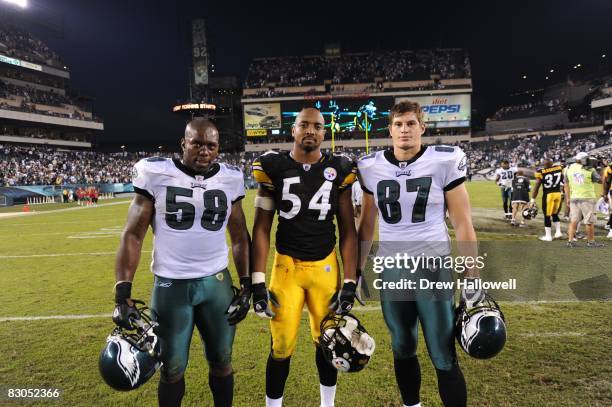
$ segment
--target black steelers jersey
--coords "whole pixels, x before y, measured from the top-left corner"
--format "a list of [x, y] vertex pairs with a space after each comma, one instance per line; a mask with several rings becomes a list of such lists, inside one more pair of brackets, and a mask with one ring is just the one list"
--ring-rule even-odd
[[312, 164], [303, 164], [295, 161], [288, 152], [267, 152], [253, 162], [253, 176], [260, 186], [274, 194], [275, 209], [278, 214], [278, 225], [276, 235], [276, 250], [280, 253], [302, 260], [313, 261], [322, 259], [329, 255], [336, 245], [334, 217], [337, 213], [339, 194], [353, 184], [356, 178], [356, 166], [351, 159], [343, 155], [329, 155], [323, 154], [319, 162]]
[[553, 192], [561, 192], [561, 187], [563, 179], [563, 168], [560, 164], [549, 168], [542, 168], [536, 171], [535, 178], [540, 180], [543, 188], [543, 193], [545, 194]]

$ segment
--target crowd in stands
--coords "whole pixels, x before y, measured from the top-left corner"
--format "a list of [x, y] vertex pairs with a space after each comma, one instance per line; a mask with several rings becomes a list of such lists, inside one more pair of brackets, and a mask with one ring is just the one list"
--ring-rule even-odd
[[[25, 185], [54, 185], [77, 184], [124, 183], [131, 182], [132, 167], [138, 160], [155, 154], [142, 152], [134, 153], [123, 152], [113, 153], [101, 153], [89, 151], [65, 151], [47, 147], [0, 145], [0, 186]], [[607, 130], [583, 135], [567, 133], [560, 136], [536, 135], [531, 137], [460, 144], [468, 156], [471, 172], [498, 166], [503, 158], [522, 167], [534, 168], [540, 164], [545, 157], [557, 162], [569, 159], [581, 151], [587, 152], [605, 145], [612, 145], [612, 131]], [[245, 182], [249, 188], [256, 186], [251, 174], [252, 161], [262, 152], [243, 152], [234, 154], [220, 153], [219, 160], [238, 167], [245, 173]], [[336, 150], [357, 159], [366, 153], [365, 148], [341, 148]], [[179, 158], [178, 153], [166, 153], [161, 156]], [[331, 151], [323, 149], [327, 154]], [[370, 153], [376, 149], [370, 149]]]
[[331, 80], [333, 84], [352, 83], [370, 83], [381, 79], [385, 81], [400, 81], [431, 80], [433, 76], [442, 79], [471, 78], [471, 70], [469, 60], [465, 51], [461, 49], [434, 49], [415, 51], [391, 51], [341, 55], [332, 57], [318, 56], [275, 58], [262, 58], [254, 60], [250, 65], [244, 88], [264, 88], [273, 85], [278, 87], [285, 86], [301, 86], [321, 85], [327, 80]]
[[43, 105], [62, 107], [62, 105], [67, 104], [73, 105], [74, 103], [71, 99], [66, 96], [56, 92], [50, 91], [45, 91], [29, 86], [17, 86], [0, 80], [0, 97], [5, 98], [9, 98], [12, 96], [19, 96], [23, 97], [24, 102], [28, 103], [45, 104]]
[[4, 19], [0, 19], [0, 51], [9, 56], [25, 60], [31, 62], [36, 62], [46, 64], [51, 64], [63, 66], [62, 62], [58, 54], [53, 51], [42, 41], [34, 36], [30, 33], [19, 28], [8, 24]]
[[535, 116], [539, 116], [556, 113], [566, 109], [566, 104], [565, 100], [555, 99], [539, 101], [517, 105], [502, 107], [496, 112], [490, 120], [506, 120], [526, 117]]

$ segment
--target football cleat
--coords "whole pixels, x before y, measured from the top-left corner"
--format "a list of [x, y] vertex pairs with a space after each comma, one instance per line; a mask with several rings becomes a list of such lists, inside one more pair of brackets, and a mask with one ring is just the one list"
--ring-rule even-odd
[[467, 308], [464, 303], [460, 304], [456, 311], [457, 318], [455, 330], [456, 337], [461, 347], [466, 353], [475, 358], [482, 359], [488, 359], [498, 354], [504, 347], [506, 340], [506, 329], [505, 318], [498, 305], [488, 293], [484, 300], [473, 308]]
[[157, 336], [153, 331], [158, 324], [150, 318], [150, 311], [147, 307], [143, 306], [137, 309], [140, 317], [131, 321], [136, 328], [130, 330], [118, 326], [109, 335], [105, 346], [99, 356], [99, 370], [102, 377], [107, 384], [115, 390], [126, 391], [136, 389], [148, 381], [161, 366], [160, 351], [160, 346]]
[[320, 327], [321, 331], [321, 335], [319, 339], [319, 346], [322, 350], [327, 361], [340, 372], [357, 372], [362, 370], [368, 363], [375, 349], [375, 341], [367, 332], [358, 319], [352, 314], [341, 315], [331, 314], [322, 320]]

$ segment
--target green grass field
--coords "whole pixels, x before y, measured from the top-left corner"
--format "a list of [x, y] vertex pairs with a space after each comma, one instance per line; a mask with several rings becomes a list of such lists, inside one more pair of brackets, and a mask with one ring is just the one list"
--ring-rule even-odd
[[[128, 393], [117, 393], [101, 381], [97, 366], [98, 355], [113, 324], [109, 316], [113, 308], [114, 258], [127, 211], [128, 200], [102, 201], [98, 208], [71, 209], [69, 204], [35, 206], [33, 215], [6, 217], [13, 211], [20, 211], [19, 207], [0, 210], [0, 286], [2, 290], [0, 314], [0, 405], [132, 406], [137, 405], [156, 406], [157, 376], [139, 390]], [[612, 406], [612, 303], [608, 301], [573, 301], [567, 283], [603, 274], [610, 275], [612, 245], [594, 252], [583, 247], [567, 252], [562, 241], [542, 243], [535, 237], [543, 231], [541, 215], [525, 229], [511, 229], [500, 217], [498, 190], [492, 182], [468, 183], [478, 237], [516, 252], [503, 254], [519, 265], [508, 268], [508, 273], [515, 271], [519, 282], [538, 283], [545, 301], [550, 297], [562, 300], [551, 302], [505, 301], [501, 303], [508, 322], [509, 337], [504, 352], [489, 361], [472, 360], [458, 349], [460, 361], [468, 386], [469, 406]], [[354, 311], [377, 341], [377, 349], [369, 366], [362, 373], [339, 376], [336, 406], [402, 406], [395, 382], [389, 337], [377, 303], [373, 301]], [[235, 374], [235, 406], [260, 406], [264, 404], [265, 365], [269, 349], [269, 324], [251, 314], [238, 327], [233, 354]], [[293, 358], [285, 396], [286, 406], [319, 406], [318, 381], [305, 313], [297, 352]], [[183, 406], [211, 406], [212, 402], [207, 382], [207, 369], [197, 333], [192, 342], [190, 363], [186, 375], [187, 390]], [[419, 352], [423, 376], [421, 394], [423, 406], [440, 406], [434, 370], [421, 337]], [[152, 283], [149, 263], [152, 240], [149, 232], [135, 280], [133, 296], [149, 300]], [[60, 401], [28, 401], [10, 400], [5, 397], [7, 388], [61, 388]], [[249, 228], [253, 223], [252, 190], [243, 202]], [[554, 270], [544, 267], [551, 262], [557, 263]]]

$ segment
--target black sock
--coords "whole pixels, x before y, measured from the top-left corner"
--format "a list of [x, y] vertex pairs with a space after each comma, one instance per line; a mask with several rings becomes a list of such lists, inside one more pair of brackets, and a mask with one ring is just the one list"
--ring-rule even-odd
[[183, 397], [185, 392], [185, 381], [183, 376], [178, 382], [172, 383], [168, 383], [164, 382], [160, 379], [158, 390], [158, 399], [159, 407], [173, 407], [180, 406]]
[[440, 396], [445, 407], [465, 407], [467, 404], [467, 392], [465, 380], [461, 370], [457, 364], [454, 364], [452, 368], [448, 371], [436, 369], [438, 380], [438, 387]]
[[317, 346], [315, 358], [320, 380], [320, 384], [327, 386], [335, 386], [337, 382], [337, 378], [338, 372], [325, 358], [322, 350]]
[[270, 353], [267, 363], [266, 370], [266, 395], [272, 399], [277, 399], [283, 396], [286, 381], [289, 373], [290, 363], [290, 358], [279, 360], [273, 359]]
[[417, 404], [420, 402], [420, 395], [421, 375], [419, 362], [417, 356], [405, 359], [394, 359], [394, 364], [396, 380], [402, 397], [403, 404], [409, 406]]
[[231, 407], [233, 399], [233, 392], [234, 382], [233, 373], [226, 376], [215, 376], [209, 373], [209, 386], [213, 396], [214, 402], [215, 407]]

